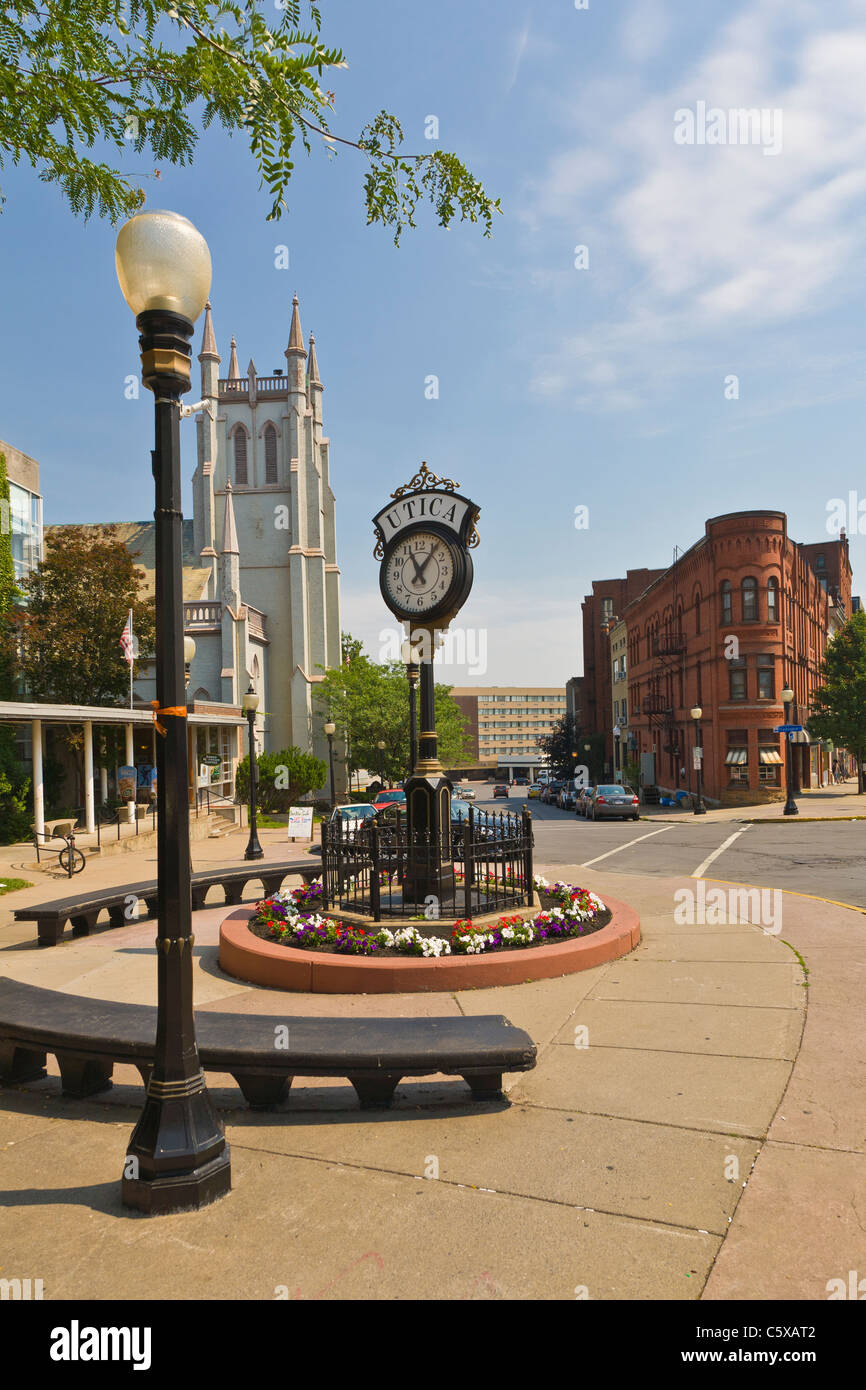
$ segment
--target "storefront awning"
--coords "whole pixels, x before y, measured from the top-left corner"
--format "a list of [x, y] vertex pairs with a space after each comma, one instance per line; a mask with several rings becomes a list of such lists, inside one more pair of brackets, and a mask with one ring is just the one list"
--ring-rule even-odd
[[766, 765], [771, 764], [780, 766], [783, 762], [782, 756], [777, 750], [768, 748], [759, 748], [759, 759], [760, 763]]
[[743, 765], [748, 763], [748, 752], [747, 748], [735, 748], [728, 751], [725, 761], [726, 765]]

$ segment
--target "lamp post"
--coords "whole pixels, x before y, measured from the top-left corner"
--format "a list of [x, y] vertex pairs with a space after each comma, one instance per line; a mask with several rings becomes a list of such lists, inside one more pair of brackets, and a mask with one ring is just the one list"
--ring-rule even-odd
[[183, 644], [184, 656], [184, 683], [185, 689], [188, 689], [191, 676], [191, 666], [195, 656], [196, 650], [196, 644], [193, 638], [185, 635]]
[[[794, 781], [792, 749], [792, 740], [791, 733], [786, 733], [786, 800], [783, 812], [784, 815], [798, 815], [798, 807], [794, 797], [793, 785]], [[785, 687], [781, 693], [781, 698], [785, 708], [785, 722], [789, 725], [792, 721], [792, 706], [794, 698], [794, 691], [789, 687]]]
[[206, 1088], [195, 1039], [193, 1004], [189, 818], [187, 787], [187, 734], [184, 671], [182, 564], [182, 512], [179, 433], [180, 396], [190, 389], [190, 338], [211, 286], [211, 261], [206, 241], [189, 221], [176, 213], [158, 211], [138, 213], [120, 229], [115, 250], [119, 284], [139, 328], [143, 383], [155, 397], [155, 447], [151, 456], [155, 485], [156, 698], [154, 702], [157, 778], [160, 789], [158, 821], [157, 1027], [153, 1069], [148, 1082], [144, 1107], [128, 1146], [121, 1189], [122, 1203], [151, 1215], [204, 1206], [231, 1190], [229, 1147]]
[[335, 792], [334, 758], [333, 749], [333, 738], [336, 731], [336, 726], [334, 722], [329, 721], [324, 724], [323, 728], [328, 740], [329, 750], [330, 786], [330, 801], [331, 811], [335, 808], [336, 803]]
[[694, 810], [695, 815], [707, 814], [702, 797], [702, 742], [700, 721], [702, 717], [702, 708], [698, 705], [694, 705], [690, 711], [691, 716], [695, 723], [695, 745], [696, 753], [695, 758], [697, 774], [697, 798]]
[[250, 766], [249, 779], [249, 822], [250, 834], [244, 857], [247, 861], [261, 859], [264, 853], [257, 836], [257, 772], [254, 725], [259, 704], [259, 698], [250, 682], [249, 688], [242, 698], [242, 707], [248, 721], [249, 735], [249, 762]]
[[377, 745], [379, 752], [379, 775], [380, 783], [384, 786], [383, 757], [386, 746], [385, 740], [379, 740]]
[[420, 658], [417, 650], [410, 640], [405, 640], [401, 647], [401, 656], [406, 667], [409, 686], [410, 718], [410, 758], [409, 775], [414, 771], [417, 758], [417, 691], [420, 675]]

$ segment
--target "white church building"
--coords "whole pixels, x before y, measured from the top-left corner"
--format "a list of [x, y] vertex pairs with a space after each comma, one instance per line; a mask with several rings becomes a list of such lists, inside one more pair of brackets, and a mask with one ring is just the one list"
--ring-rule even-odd
[[192, 701], [238, 706], [251, 681], [260, 698], [261, 747], [267, 751], [294, 745], [327, 758], [327, 743], [321, 731], [325, 717], [314, 705], [313, 694], [325, 667], [339, 666], [341, 659], [339, 573], [336, 550], [335, 501], [330, 482], [329, 439], [323, 434], [322, 393], [314, 336], [305, 347], [297, 296], [294, 297], [285, 368], [260, 377], [251, 358], [245, 376], [239, 370], [236, 342], [232, 339], [227, 376], [221, 376], [210, 302], [206, 307], [200, 354], [202, 410], [198, 413], [197, 463], [193, 476], [192, 566], [198, 571], [200, 592], [186, 596], [191, 575], [185, 575], [185, 631], [197, 644], [188, 687]]

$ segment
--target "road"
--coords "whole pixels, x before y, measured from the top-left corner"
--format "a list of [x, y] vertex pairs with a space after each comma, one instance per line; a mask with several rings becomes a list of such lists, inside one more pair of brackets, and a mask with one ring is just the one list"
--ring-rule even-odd
[[[527, 802], [535, 822], [536, 862], [552, 866], [576, 864], [608, 873], [699, 877], [799, 892], [866, 908], [866, 822], [839, 820], [803, 823], [781, 820], [750, 824], [684, 815], [681, 821], [659, 823], [653, 820], [592, 822], [534, 800]], [[477, 805], [486, 810], [519, 809], [525, 802], [525, 788], [512, 788], [508, 802], [501, 798], [494, 801], [486, 786], [476, 784]]]

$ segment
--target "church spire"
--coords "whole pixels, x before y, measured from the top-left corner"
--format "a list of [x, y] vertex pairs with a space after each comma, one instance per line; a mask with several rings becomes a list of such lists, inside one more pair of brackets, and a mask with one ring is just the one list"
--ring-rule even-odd
[[223, 554], [239, 555], [239, 549], [232, 495], [232, 486], [230, 478], [226, 483], [226, 496], [222, 550]]
[[299, 352], [306, 356], [306, 350], [304, 344], [299, 313], [299, 300], [296, 292], [293, 297], [293, 306], [290, 333], [286, 356]]
[[313, 414], [313, 418], [316, 424], [322, 425], [322, 393], [324, 388], [320, 378], [316, 352], [314, 334], [310, 333], [310, 346], [308, 364], [308, 395]]
[[318, 385], [320, 388], [322, 385], [319, 373], [317, 358], [315, 347], [315, 337], [311, 331], [309, 339], [309, 349], [308, 366], [307, 368], [310, 386]]
[[231, 350], [228, 377], [233, 380], [239, 380], [241, 377], [237, 355], [237, 347], [235, 337], [231, 338]]
[[198, 358], [200, 362], [206, 358], [210, 358], [219, 363], [221, 359], [218, 352], [212, 322], [212, 307], [209, 299], [205, 306], [205, 318], [204, 322], [201, 351]]

